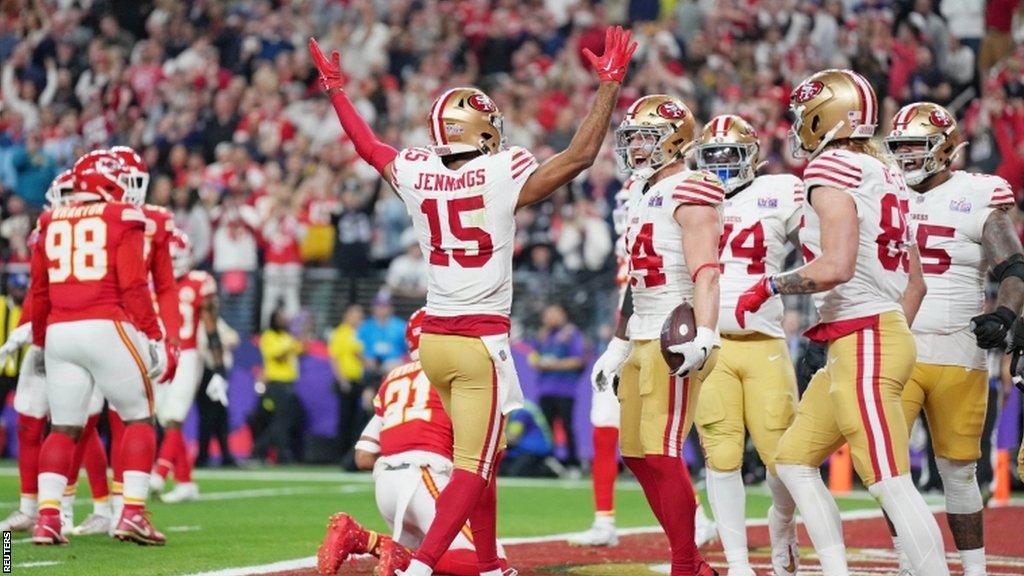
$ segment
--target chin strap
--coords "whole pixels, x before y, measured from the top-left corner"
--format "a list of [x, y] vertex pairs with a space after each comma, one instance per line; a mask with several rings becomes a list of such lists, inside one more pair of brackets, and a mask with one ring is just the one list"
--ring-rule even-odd
[[823, 136], [818, 145], [809, 155], [808, 158], [812, 159], [818, 156], [829, 143], [833, 140], [836, 133], [845, 125], [845, 121], [840, 121], [830, 130]]

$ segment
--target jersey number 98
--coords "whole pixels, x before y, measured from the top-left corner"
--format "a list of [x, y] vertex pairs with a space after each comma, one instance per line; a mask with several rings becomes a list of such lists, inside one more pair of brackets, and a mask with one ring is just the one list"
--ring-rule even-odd
[[49, 224], [45, 240], [45, 251], [50, 263], [48, 278], [51, 283], [62, 283], [73, 277], [79, 281], [96, 281], [106, 276], [108, 268], [108, 256], [106, 248], [107, 234], [106, 224], [99, 218], [87, 218], [74, 223], [67, 220], [56, 220]]

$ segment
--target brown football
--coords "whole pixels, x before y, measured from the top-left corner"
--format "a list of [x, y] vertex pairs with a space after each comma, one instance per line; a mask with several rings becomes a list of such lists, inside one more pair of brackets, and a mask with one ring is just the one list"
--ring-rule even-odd
[[674, 309], [664, 322], [661, 333], [660, 340], [662, 354], [673, 373], [681, 366], [684, 360], [684, 355], [669, 352], [667, 348], [692, 341], [696, 334], [696, 327], [693, 309], [688, 303], [682, 303]]

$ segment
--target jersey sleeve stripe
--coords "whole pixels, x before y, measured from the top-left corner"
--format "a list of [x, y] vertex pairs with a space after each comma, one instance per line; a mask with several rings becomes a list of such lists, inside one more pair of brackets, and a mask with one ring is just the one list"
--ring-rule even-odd
[[724, 196], [710, 193], [699, 189], [692, 188], [688, 189], [679, 187], [673, 194], [673, 199], [684, 202], [708, 203], [719, 204], [724, 200]]
[[818, 169], [836, 172], [849, 177], [859, 179], [861, 176], [861, 169], [854, 165], [850, 164], [832, 156], [823, 156], [812, 162], [807, 169]]
[[534, 159], [531, 157], [524, 157], [517, 161], [514, 160], [511, 170], [514, 172], [524, 165], [527, 164]]
[[1011, 204], [1015, 204], [1015, 197], [1012, 195], [1001, 195], [997, 196], [993, 196], [990, 201], [989, 206], [999, 206]]
[[724, 196], [724, 190], [720, 187], [706, 183], [694, 181], [685, 181], [677, 186], [674, 190], [701, 190], [707, 193], [717, 196]]
[[521, 177], [525, 173], [530, 172], [537, 167], [537, 161], [533, 160], [517, 171], [512, 174], [512, 179], [515, 180]]
[[859, 182], [842, 178], [834, 174], [820, 172], [805, 173], [805, 184], [807, 188], [812, 188], [816, 186], [826, 186], [848, 188], [856, 188]]
[[527, 150], [519, 148], [515, 151], [512, 156], [512, 160], [515, 161], [521, 158], [527, 154]]

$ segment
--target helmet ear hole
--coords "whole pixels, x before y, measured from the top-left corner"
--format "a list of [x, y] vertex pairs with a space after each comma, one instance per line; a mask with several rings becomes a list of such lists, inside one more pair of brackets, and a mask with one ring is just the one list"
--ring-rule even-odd
[[812, 118], [810, 127], [811, 129], [812, 134], [813, 133], [817, 132], [820, 124], [820, 116], [816, 115]]

